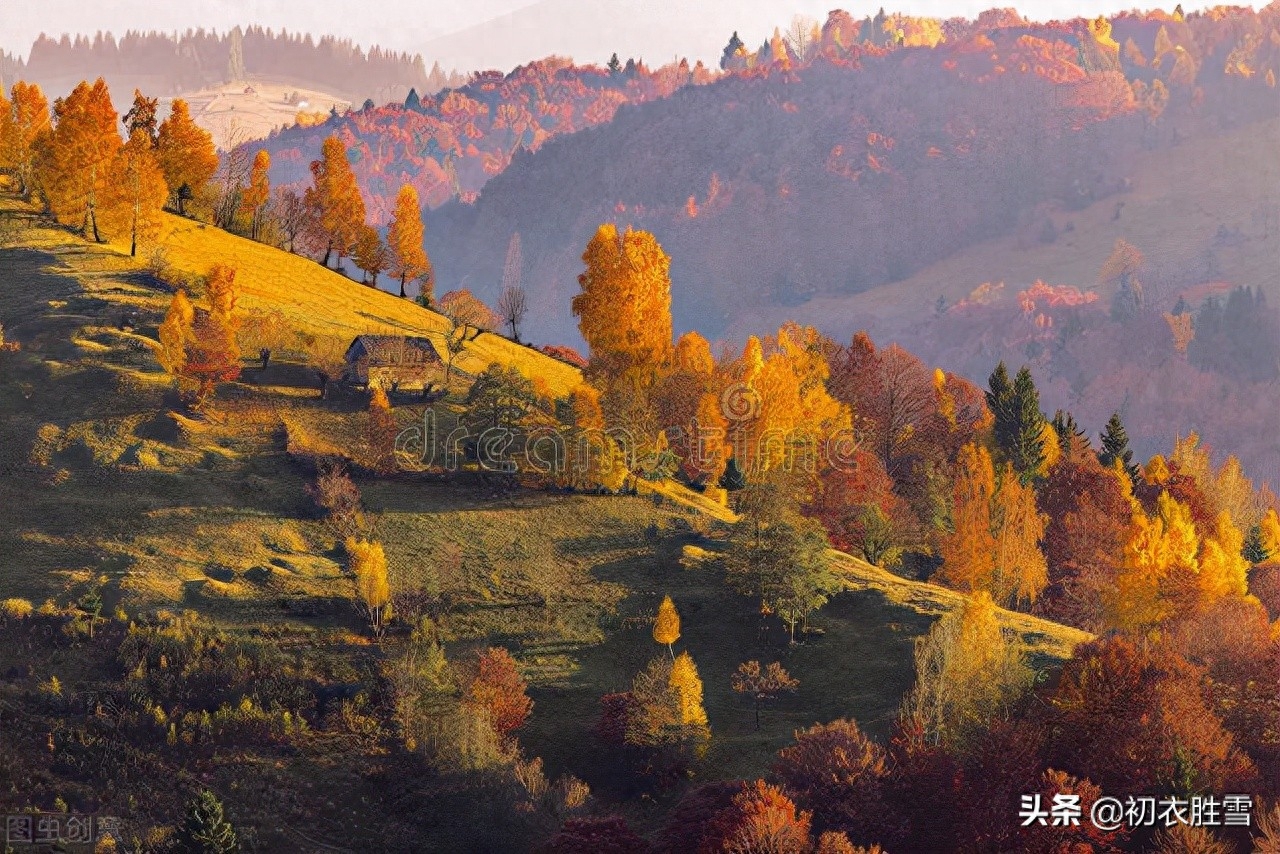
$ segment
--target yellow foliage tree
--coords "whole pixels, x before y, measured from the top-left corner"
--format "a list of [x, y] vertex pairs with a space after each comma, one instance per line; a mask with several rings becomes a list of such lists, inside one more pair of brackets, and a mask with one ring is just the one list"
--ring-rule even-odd
[[996, 540], [991, 528], [991, 503], [995, 493], [995, 474], [990, 454], [985, 447], [969, 444], [961, 449], [957, 459], [957, 469], [953, 485], [952, 530], [940, 538], [939, 554], [943, 561], [939, 576], [942, 582], [956, 589], [968, 591], [989, 590], [995, 575]]
[[1201, 549], [1198, 582], [1201, 605], [1209, 605], [1227, 596], [1244, 596], [1248, 593], [1247, 575], [1250, 563], [1242, 555], [1244, 536], [1234, 524], [1229, 511], [1224, 510], [1217, 515], [1214, 533], [1205, 538]]
[[1145, 631], [1158, 625], [1194, 603], [1199, 585], [1199, 542], [1189, 508], [1164, 492], [1158, 497], [1156, 515], [1148, 516], [1135, 502], [1129, 539], [1124, 548], [1122, 564], [1117, 573], [1113, 588], [1104, 598], [1104, 616], [1110, 626], [1127, 631]]
[[628, 386], [633, 390], [647, 390], [656, 380], [660, 370], [670, 362], [672, 347], [670, 260], [651, 233], [629, 228], [621, 235], [614, 224], [601, 224], [582, 256], [586, 269], [578, 278], [581, 291], [572, 300], [572, 313], [579, 318], [579, 328], [590, 349], [589, 378], [608, 393], [616, 386]]
[[1260, 537], [1262, 548], [1268, 559], [1280, 553], [1280, 517], [1275, 509], [1271, 508], [1266, 513], [1259, 524], [1260, 528]]
[[50, 209], [59, 221], [101, 241], [98, 219], [100, 208], [113, 182], [111, 166], [123, 141], [116, 129], [118, 115], [113, 106], [106, 83], [100, 78], [92, 85], [82, 81], [65, 99], [58, 99], [54, 105], [55, 124], [52, 132], [43, 134], [35, 143], [40, 152], [37, 159], [38, 185]]
[[373, 468], [380, 473], [387, 473], [393, 469], [395, 440], [398, 432], [398, 427], [386, 393], [381, 384], [374, 383], [372, 388], [368, 411], [369, 417], [367, 437]]
[[1194, 328], [1192, 320], [1192, 314], [1188, 312], [1177, 315], [1167, 312], [1163, 315], [1170, 328], [1173, 337], [1176, 353], [1185, 354], [1190, 343], [1194, 338]]
[[192, 326], [194, 319], [194, 308], [184, 290], [179, 290], [174, 294], [165, 318], [160, 327], [159, 332], [160, 347], [157, 353], [158, 360], [166, 371], [176, 377], [181, 375], [186, 365], [187, 350], [192, 337]]
[[679, 615], [670, 596], [665, 596], [658, 611], [653, 630], [654, 641], [668, 646], [669, 654], [674, 658], [672, 646], [680, 636], [680, 620]]
[[422, 293], [427, 295], [428, 299], [433, 295], [432, 268], [424, 248], [424, 228], [418, 194], [414, 186], [406, 184], [401, 187], [397, 196], [396, 205], [387, 235], [387, 244], [390, 254], [389, 273], [400, 280], [400, 297], [406, 297], [405, 284], [408, 279], [422, 279]]
[[[1049, 518], [1037, 510], [1033, 487], [1023, 484], [1011, 467], [1007, 464], [991, 504], [991, 526], [995, 540], [993, 594], [1001, 603], [1012, 603], [1024, 608], [1034, 603], [1048, 584], [1048, 571], [1045, 557], [1039, 545]], [[1057, 441], [1049, 441], [1046, 446], [1057, 448]]]
[[36, 152], [35, 141], [44, 133], [50, 130], [51, 124], [48, 101], [38, 85], [19, 81], [11, 88], [10, 110], [0, 110], [0, 166], [13, 170], [18, 180], [19, 192], [25, 196], [32, 190], [35, 180]]
[[314, 186], [307, 188], [305, 195], [307, 204], [319, 212], [319, 226], [325, 237], [326, 250], [321, 263], [326, 266], [335, 250], [340, 258], [347, 256], [354, 248], [364, 226], [366, 213], [363, 198], [347, 157], [346, 147], [338, 136], [331, 135], [322, 142], [321, 159], [310, 164]]
[[130, 244], [130, 257], [136, 256], [139, 242], [143, 240], [154, 240], [160, 232], [162, 210], [169, 192], [146, 130], [139, 128], [132, 133], [127, 143], [119, 150], [111, 166], [112, 183], [108, 187], [103, 201], [102, 216], [104, 229], [111, 235], [127, 238]]
[[1143, 478], [1145, 482], [1151, 485], [1157, 485], [1166, 483], [1170, 476], [1170, 472], [1167, 463], [1162, 455], [1156, 455], [1151, 458], [1143, 469]]
[[996, 616], [996, 605], [984, 590], [972, 595], [963, 607], [953, 610], [937, 621], [926, 636], [917, 640], [915, 650], [916, 684], [904, 699], [901, 715], [918, 728], [928, 742], [956, 748], [981, 737], [992, 720], [1006, 717], [1017, 698], [1033, 683], [1034, 676], [1019, 645], [1006, 637]]
[[165, 178], [180, 215], [185, 214], [185, 203], [196, 196], [213, 177], [219, 165], [218, 157], [210, 134], [192, 120], [187, 102], [180, 98], [173, 101], [170, 114], [159, 126], [157, 140], [157, 153]]
[[354, 576], [357, 596], [375, 634], [380, 637], [391, 617], [390, 593], [385, 552], [380, 542], [349, 538], [346, 543], [350, 570]]
[[683, 652], [680, 656], [675, 658], [671, 666], [669, 685], [676, 699], [678, 711], [678, 721], [681, 726], [703, 727], [707, 726], [708, 720], [703, 704], [703, 686], [694, 662], [688, 652]]

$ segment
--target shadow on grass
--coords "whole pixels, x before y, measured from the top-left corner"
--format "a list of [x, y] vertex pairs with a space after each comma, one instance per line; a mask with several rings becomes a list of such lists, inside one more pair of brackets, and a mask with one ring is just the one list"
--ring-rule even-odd
[[[696, 783], [714, 779], [752, 778], [765, 774], [776, 751], [792, 741], [794, 729], [845, 717], [854, 718], [871, 736], [885, 741], [902, 697], [914, 680], [913, 640], [928, 630], [934, 619], [889, 602], [883, 595], [871, 591], [841, 593], [810, 619], [810, 627], [822, 630], [793, 645], [777, 617], [761, 618], [757, 603], [728, 591], [718, 569], [683, 570], [676, 560], [682, 540], [668, 537], [651, 560], [623, 560], [597, 567], [596, 578], [622, 583], [634, 592], [621, 603], [603, 644], [576, 650], [577, 671], [551, 685], [533, 685], [534, 711], [519, 738], [529, 754], [543, 756], [549, 775], [571, 772], [602, 791], [621, 796], [634, 795], [635, 781], [619, 770], [618, 754], [594, 735], [603, 694], [627, 690], [632, 678], [654, 657], [668, 653], [653, 641], [647, 617], [653, 616], [663, 595], [671, 595], [681, 616], [681, 635], [674, 652], [689, 652], [699, 669], [712, 736], [710, 751], [697, 772]], [[751, 702], [731, 691], [731, 676], [741, 662], [753, 659], [780, 663], [801, 683], [795, 695], [766, 706], [756, 731]]]

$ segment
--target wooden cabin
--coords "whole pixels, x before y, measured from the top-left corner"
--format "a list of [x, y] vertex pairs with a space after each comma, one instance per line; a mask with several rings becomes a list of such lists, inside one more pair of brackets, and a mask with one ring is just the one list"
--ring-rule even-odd
[[367, 334], [356, 337], [346, 351], [343, 379], [348, 383], [370, 387], [380, 385], [385, 389], [422, 389], [443, 376], [444, 364], [430, 339], [423, 337]]

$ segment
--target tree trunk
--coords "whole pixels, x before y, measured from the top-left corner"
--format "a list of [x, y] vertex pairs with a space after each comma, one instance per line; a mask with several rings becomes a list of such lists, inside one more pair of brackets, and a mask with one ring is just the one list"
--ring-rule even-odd
[[755, 715], [755, 729], [758, 731], [760, 728], [760, 702], [758, 698], [757, 698], [754, 705]]
[[400, 289], [399, 296], [402, 298], [406, 298], [407, 296], [405, 289], [405, 282], [406, 276], [402, 275], [400, 278]]
[[323, 258], [322, 262], [322, 266], [328, 268], [329, 261], [332, 253], [333, 243], [329, 242], [326, 247], [326, 251]]

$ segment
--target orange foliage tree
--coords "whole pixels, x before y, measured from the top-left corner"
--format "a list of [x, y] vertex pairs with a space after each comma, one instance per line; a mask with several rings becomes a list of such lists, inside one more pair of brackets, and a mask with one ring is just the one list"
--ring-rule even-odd
[[656, 382], [659, 370], [671, 360], [672, 340], [670, 260], [651, 233], [630, 229], [620, 234], [614, 224], [607, 223], [600, 226], [582, 256], [587, 270], [578, 277], [581, 290], [572, 300], [572, 313], [579, 318], [579, 328], [590, 349], [590, 364], [586, 375], [603, 391], [606, 417], [609, 421], [612, 401], [628, 393], [643, 394]]
[[938, 552], [944, 563], [939, 572], [939, 580], [951, 587], [967, 591], [990, 590], [995, 576], [996, 539], [991, 528], [991, 504], [995, 494], [995, 474], [990, 455], [984, 447], [971, 444], [964, 447], [958, 456], [953, 486], [952, 530], [941, 537]]
[[218, 167], [218, 159], [211, 135], [192, 120], [186, 101], [180, 98], [173, 101], [170, 114], [160, 125], [157, 137], [157, 151], [161, 167], [180, 216], [185, 214], [185, 204], [197, 195], [213, 177]]
[[758, 780], [743, 789], [733, 800], [730, 807], [718, 822], [724, 828], [722, 845], [717, 849], [731, 854], [749, 854], [753, 852], [768, 851], [777, 854], [808, 854], [811, 848], [811, 812], [797, 810], [793, 801], [779, 788]]
[[533, 702], [526, 694], [527, 685], [510, 653], [503, 647], [489, 647], [476, 659], [474, 676], [468, 684], [464, 692], [464, 703], [485, 712], [491, 725], [500, 738], [508, 741], [514, 732], [524, 724], [533, 707]]
[[100, 241], [98, 218], [99, 210], [113, 182], [111, 166], [122, 143], [116, 128], [118, 116], [113, 106], [106, 83], [100, 78], [92, 85], [82, 81], [65, 99], [56, 99], [54, 107], [55, 124], [52, 131], [43, 133], [35, 143], [39, 151], [38, 180], [40, 191], [50, 209], [60, 222], [74, 227]]
[[335, 250], [340, 258], [347, 256], [354, 248], [365, 223], [365, 205], [348, 160], [346, 147], [338, 136], [332, 134], [322, 143], [321, 158], [311, 163], [313, 186], [306, 189], [306, 201], [319, 211], [319, 226], [324, 235], [325, 251], [321, 263], [326, 267]]
[[1051, 695], [1052, 731], [1058, 734], [1049, 746], [1050, 766], [1096, 783], [1105, 791], [1154, 792], [1188, 780], [1193, 791], [1250, 791], [1256, 776], [1254, 766], [1240, 750], [1206, 701], [1202, 674], [1171, 650], [1113, 635], [1082, 645], [1064, 666], [1059, 686]]
[[18, 182], [19, 192], [25, 196], [31, 192], [35, 179], [36, 155], [35, 140], [49, 130], [51, 125], [48, 101], [38, 85], [19, 81], [13, 85], [8, 110], [0, 110], [0, 166], [13, 170]]
[[251, 239], [257, 240], [262, 212], [270, 197], [270, 154], [265, 150], [259, 150], [255, 156], [251, 169], [249, 183], [241, 195], [240, 204], [241, 212], [250, 218], [250, 233]]
[[820, 724], [794, 732], [795, 742], [779, 751], [772, 767], [773, 774], [801, 805], [812, 810], [820, 826], [843, 831], [853, 843], [871, 845], [896, 836], [900, 828], [885, 798], [885, 788], [889, 783], [889, 765], [884, 749], [865, 735], [853, 720], [839, 719], [827, 724]]
[[396, 201], [395, 210], [388, 230], [387, 245], [390, 255], [388, 270], [393, 277], [399, 278], [401, 298], [406, 296], [405, 285], [408, 279], [421, 279], [421, 293], [426, 295], [429, 301], [433, 294], [432, 268], [423, 245], [424, 230], [420, 205], [416, 189], [412, 185], [406, 184], [400, 188]]
[[117, 153], [111, 165], [112, 182], [108, 187], [102, 204], [102, 215], [104, 230], [115, 236], [128, 238], [130, 245], [130, 256], [136, 256], [139, 240], [153, 240], [158, 236], [161, 224], [161, 212], [169, 192], [146, 130], [139, 129], [132, 132], [129, 140]]

